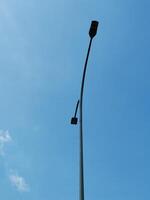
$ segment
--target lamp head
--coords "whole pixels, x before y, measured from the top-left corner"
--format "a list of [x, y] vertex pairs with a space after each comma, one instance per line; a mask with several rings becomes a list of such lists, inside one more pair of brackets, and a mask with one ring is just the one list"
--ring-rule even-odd
[[77, 125], [78, 119], [77, 117], [72, 117], [71, 120], [71, 124], [73, 125]]
[[92, 38], [94, 38], [95, 34], [96, 35], [99, 22], [97, 21], [93, 21], [92, 20], [91, 25], [89, 32], [89, 36]]

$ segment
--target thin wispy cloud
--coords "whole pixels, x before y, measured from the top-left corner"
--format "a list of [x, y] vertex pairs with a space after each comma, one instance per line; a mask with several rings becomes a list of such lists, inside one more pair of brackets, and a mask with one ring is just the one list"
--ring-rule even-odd
[[11, 174], [9, 177], [9, 179], [12, 185], [20, 192], [28, 192], [29, 191], [29, 187], [24, 178], [24, 177], [19, 176], [15, 174]]
[[5, 152], [4, 154], [4, 148], [6, 145], [7, 144], [11, 142], [12, 140], [11, 136], [10, 135], [8, 130], [4, 131], [5, 130], [0, 130], [0, 155], [3, 156], [4, 156]]
[[8, 24], [6, 25], [16, 28], [17, 27], [16, 20], [14, 17], [13, 12], [12, 14], [12, 10], [9, 5], [6, 1], [0, 1], [0, 15], [2, 19], [3, 20]]
[[[20, 192], [28, 192], [29, 190], [29, 186], [26, 182], [24, 177], [20, 176], [15, 172], [13, 171], [15, 170], [10, 170], [10, 172], [8, 176], [9, 180], [14, 187]], [[13, 141], [8, 130], [4, 131], [5, 130], [0, 130], [0, 156], [3, 156], [4, 160], [3, 160], [5, 164], [6, 165], [8, 161], [6, 160], [8, 159], [6, 155], [5, 157], [5, 152], [4, 150], [6, 145], [12, 142]]]

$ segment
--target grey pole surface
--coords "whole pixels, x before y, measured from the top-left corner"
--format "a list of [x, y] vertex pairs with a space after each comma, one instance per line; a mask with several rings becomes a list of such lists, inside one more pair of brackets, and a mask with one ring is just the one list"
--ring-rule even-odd
[[71, 120], [71, 124], [77, 125], [77, 120], [78, 120], [76, 116], [78, 108], [78, 104], [79, 106], [79, 113], [80, 121], [79, 119], [80, 129], [80, 140], [79, 151], [80, 155], [79, 164], [79, 200], [84, 200], [84, 159], [83, 154], [84, 156], [83, 145], [83, 99], [84, 89], [85, 77], [87, 68], [88, 60], [90, 52], [93, 39], [96, 34], [98, 25], [98, 22], [96, 21], [92, 21], [89, 33], [90, 39], [89, 45], [85, 62], [83, 73], [81, 85], [80, 96], [80, 100], [78, 100], [76, 108], [74, 117]]

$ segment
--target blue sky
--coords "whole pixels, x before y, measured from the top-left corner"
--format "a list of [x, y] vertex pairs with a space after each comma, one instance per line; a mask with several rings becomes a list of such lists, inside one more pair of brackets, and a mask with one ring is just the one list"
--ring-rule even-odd
[[1, 0], [0, 6], [0, 114], [0, 192], [2, 200], [56, 200], [60, 199], [71, 200], [78, 199], [78, 163], [79, 127], [70, 126], [69, 122], [74, 110], [75, 103], [79, 96], [80, 81], [89, 40], [88, 33], [91, 20], [98, 20], [100, 24], [97, 36], [94, 40], [89, 62], [86, 80], [84, 102], [84, 136], [85, 158], [85, 200], [141, 200], [150, 198], [149, 188], [150, 184], [150, 175], [149, 171], [150, 165], [149, 157], [150, 151], [149, 143], [150, 137], [150, 111], [149, 107], [150, 97], [149, 93], [150, 87], [150, 81], [149, 77], [150, 71], [149, 65], [150, 61], [149, 53], [150, 43], [149, 13], [150, 2], [146, 0], [125, 0], [94, 0], [90, 1], [84, 0], [37, 1], [33, 0], [28, 1], [18, 0]]

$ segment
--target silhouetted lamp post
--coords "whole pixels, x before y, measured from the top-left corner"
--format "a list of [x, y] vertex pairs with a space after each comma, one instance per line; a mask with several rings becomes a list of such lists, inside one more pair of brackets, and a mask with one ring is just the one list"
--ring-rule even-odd
[[91, 46], [93, 39], [95, 36], [97, 32], [98, 25], [98, 21], [93, 21], [92, 20], [91, 25], [89, 32], [90, 40], [89, 45], [85, 62], [83, 73], [81, 85], [80, 98], [77, 102], [77, 103], [74, 116], [71, 120], [71, 124], [76, 125], [77, 125], [78, 119], [76, 116], [77, 114], [78, 108], [79, 106], [79, 115], [80, 133], [80, 167], [79, 184], [79, 200], [84, 200], [84, 167], [83, 150], [83, 113], [82, 115], [83, 109], [82, 110], [83, 104], [83, 99], [84, 85], [86, 72], [88, 60], [90, 52]]

